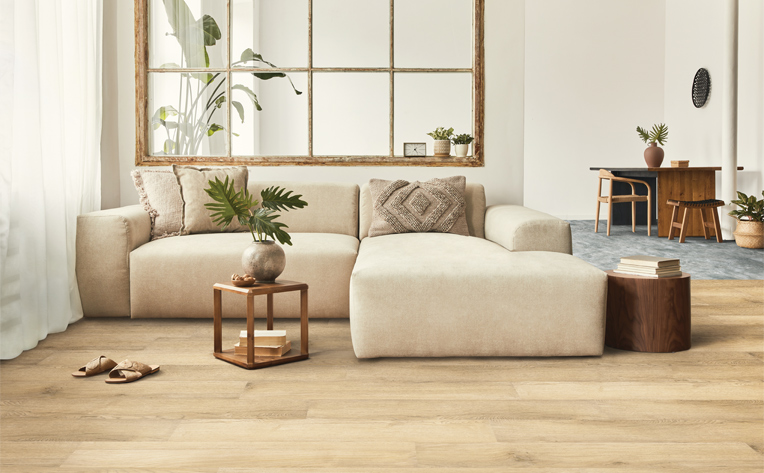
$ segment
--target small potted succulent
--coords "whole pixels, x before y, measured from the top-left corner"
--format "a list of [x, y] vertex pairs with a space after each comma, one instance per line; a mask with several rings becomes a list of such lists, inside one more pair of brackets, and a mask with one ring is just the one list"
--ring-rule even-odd
[[[245, 187], [236, 192], [234, 188], [234, 182], [226, 177], [225, 181], [221, 181], [216, 177], [214, 181], [208, 181], [209, 187], [204, 190], [214, 202], [205, 204], [214, 223], [224, 230], [235, 219], [241, 224], [246, 226], [251, 233], [254, 241], [245, 250], [242, 255], [242, 268], [246, 275], [250, 275], [260, 282], [273, 282], [283, 272], [286, 263], [284, 250], [274, 242], [277, 240], [282, 244], [292, 245], [290, 235], [284, 230], [288, 226], [275, 220], [281, 216], [275, 212], [303, 208], [309, 204], [301, 199], [302, 195], [292, 195], [292, 191], [275, 186], [264, 189], [260, 193], [261, 201], [255, 200]], [[232, 277], [232, 281], [239, 278]]]
[[455, 148], [455, 152], [457, 157], [467, 157], [470, 143], [475, 139], [469, 134], [457, 134], [451, 140]]
[[[757, 199], [755, 195], [748, 196], [741, 192], [737, 192], [738, 199], [730, 201], [741, 208], [729, 212], [729, 215], [737, 219], [738, 223], [734, 234], [737, 245], [746, 248], [764, 248], [764, 199]], [[764, 197], [764, 190], [761, 195]]]
[[450, 156], [451, 137], [453, 136], [454, 128], [445, 129], [444, 127], [438, 127], [436, 130], [427, 134], [434, 139], [434, 156]]
[[648, 167], [660, 167], [664, 157], [664, 150], [656, 145], [664, 145], [667, 140], [668, 134], [668, 127], [664, 124], [655, 124], [650, 131], [638, 126], [636, 130], [642, 140], [646, 143], [648, 143], [648, 147], [644, 152], [644, 158]]

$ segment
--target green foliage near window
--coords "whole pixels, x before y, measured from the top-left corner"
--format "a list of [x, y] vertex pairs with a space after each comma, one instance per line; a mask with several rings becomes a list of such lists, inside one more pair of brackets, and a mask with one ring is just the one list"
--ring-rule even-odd
[[444, 127], [439, 127], [434, 131], [426, 134], [430, 136], [435, 140], [450, 140], [453, 135], [454, 128], [445, 129]]
[[[737, 191], [738, 199], [730, 201], [734, 204], [741, 208], [730, 212], [729, 215], [739, 220], [747, 220], [760, 222], [764, 222], [764, 199], [757, 199], [755, 195], [748, 196], [744, 193]], [[762, 191], [762, 195], [764, 198], [764, 191]]]
[[[165, 128], [166, 138], [161, 150], [154, 153], [189, 156], [199, 154], [203, 139], [227, 128], [215, 121], [220, 118], [215, 116], [228, 100], [226, 96], [226, 85], [227, 75], [219, 72], [215, 73], [180, 73], [179, 110], [170, 105], [158, 106], [150, 121], [154, 130]], [[215, 46], [222, 36], [218, 23], [212, 16], [206, 14], [197, 20], [184, 0], [162, 0], [172, 32], [167, 34], [176, 38], [182, 50], [181, 65], [173, 63], [162, 64], [161, 68], [209, 68], [210, 62], [207, 48]], [[278, 67], [248, 47], [231, 66], [250, 65], [254, 67]], [[262, 107], [256, 94], [242, 83], [231, 86], [232, 96], [234, 91], [250, 100], [258, 112]], [[251, 72], [259, 80], [286, 78], [297, 96], [303, 93], [294, 87], [290, 77], [282, 72]], [[245, 117], [242, 102], [230, 98], [230, 102], [243, 124]]]
[[[292, 245], [290, 236], [285, 230], [288, 226], [275, 220], [281, 216], [276, 211], [286, 211], [303, 208], [309, 204], [301, 199], [302, 195], [292, 195], [292, 192], [280, 187], [272, 186], [261, 191], [261, 202], [255, 199], [245, 187], [236, 192], [234, 188], [234, 182], [227, 177], [224, 182], [216, 177], [214, 181], [208, 181], [209, 187], [204, 190], [215, 202], [205, 204], [214, 223], [224, 230], [231, 224], [234, 218], [242, 225], [248, 226], [255, 242], [261, 242], [269, 238], [277, 240], [282, 244]], [[260, 208], [255, 208], [260, 203]]]
[[471, 143], [474, 139], [471, 134], [456, 134], [451, 140], [454, 145], [467, 144], [467, 145]]
[[667, 140], [668, 136], [668, 129], [667, 125], [663, 124], [654, 124], [651, 130], [648, 131], [641, 127], [637, 126], [636, 130], [641, 139], [646, 143], [651, 142], [649, 143], [656, 142], [661, 145], [664, 145]]

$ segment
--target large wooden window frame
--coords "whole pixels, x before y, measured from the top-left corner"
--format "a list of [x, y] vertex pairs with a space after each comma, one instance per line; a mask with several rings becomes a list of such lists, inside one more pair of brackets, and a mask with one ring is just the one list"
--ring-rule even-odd
[[[390, 17], [389, 22], [389, 66], [385, 68], [313, 68], [312, 60], [313, 38], [312, 32], [313, 18], [313, 0], [308, 0], [308, 66], [304, 68], [262, 68], [230, 67], [230, 51], [231, 3], [227, 2], [226, 28], [229, 63], [227, 68], [183, 69], [157, 69], [149, 68], [148, 22], [149, 0], [135, 0], [135, 15], [136, 115], [136, 165], [147, 166], [164, 166], [174, 164], [233, 165], [273, 166], [284, 165], [394, 166], [447, 166], [478, 167], [484, 165], [483, 137], [484, 123], [484, 0], [473, 0], [473, 52], [471, 68], [394, 68], [394, 0], [389, 0]], [[227, 146], [227, 156], [174, 156], [170, 155], [152, 156], [149, 151], [149, 135], [150, 131], [148, 105], [149, 100], [148, 73], [189, 72], [218, 72], [227, 74], [226, 85], [226, 96], [231, 98], [231, 86], [232, 72], [278, 72], [307, 72], [308, 90], [308, 156], [241, 156], [231, 155], [231, 107], [228, 107]], [[472, 73], [473, 155], [463, 158], [453, 157], [403, 157], [394, 155], [394, 78], [396, 73], [460, 73]], [[314, 72], [389, 72], [389, 155], [334, 156], [313, 155], [313, 98], [312, 81]]]

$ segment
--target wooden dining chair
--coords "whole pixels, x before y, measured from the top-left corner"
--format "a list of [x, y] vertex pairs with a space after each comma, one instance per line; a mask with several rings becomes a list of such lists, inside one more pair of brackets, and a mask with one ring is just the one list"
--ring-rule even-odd
[[[636, 220], [636, 202], [647, 202], [647, 230], [648, 236], [651, 236], [652, 210], [651, 202], [652, 202], [650, 186], [645, 182], [640, 180], [618, 177], [604, 169], [600, 169], [598, 177], [597, 206], [596, 210], [595, 233], [598, 233], [598, 228], [600, 209], [600, 203], [608, 203], [607, 235], [610, 236], [612, 215], [612, 205], [618, 203], [626, 203], [631, 202], [632, 208], [632, 232], [635, 232]], [[631, 195], [613, 195], [613, 181], [626, 182], [631, 186]], [[645, 196], [636, 194], [634, 184], [643, 184], [647, 189], [647, 195]], [[609, 191], [607, 196], [602, 196], [602, 182], [603, 178], [609, 180]]]

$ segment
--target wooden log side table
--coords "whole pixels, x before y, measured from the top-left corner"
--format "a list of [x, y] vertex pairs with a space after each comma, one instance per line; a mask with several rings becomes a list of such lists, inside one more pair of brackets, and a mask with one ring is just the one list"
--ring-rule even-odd
[[691, 346], [691, 311], [690, 274], [684, 273], [680, 276], [669, 278], [656, 278], [624, 274], [607, 271], [608, 279], [607, 310], [605, 346], [625, 350], [656, 353], [667, 353], [688, 350]]
[[[237, 287], [227, 283], [217, 283], [213, 285], [214, 303], [214, 357], [226, 361], [247, 369], [255, 369], [309, 359], [308, 342], [308, 285], [304, 283], [282, 280], [278, 280], [273, 283], [258, 283], [250, 287]], [[301, 300], [301, 321], [300, 354], [289, 354], [279, 357], [254, 356], [254, 295], [267, 295], [267, 330], [273, 330], [273, 294], [300, 290]], [[223, 291], [247, 296], [247, 355], [238, 355], [234, 353], [234, 349], [222, 350], [222, 295]]]

